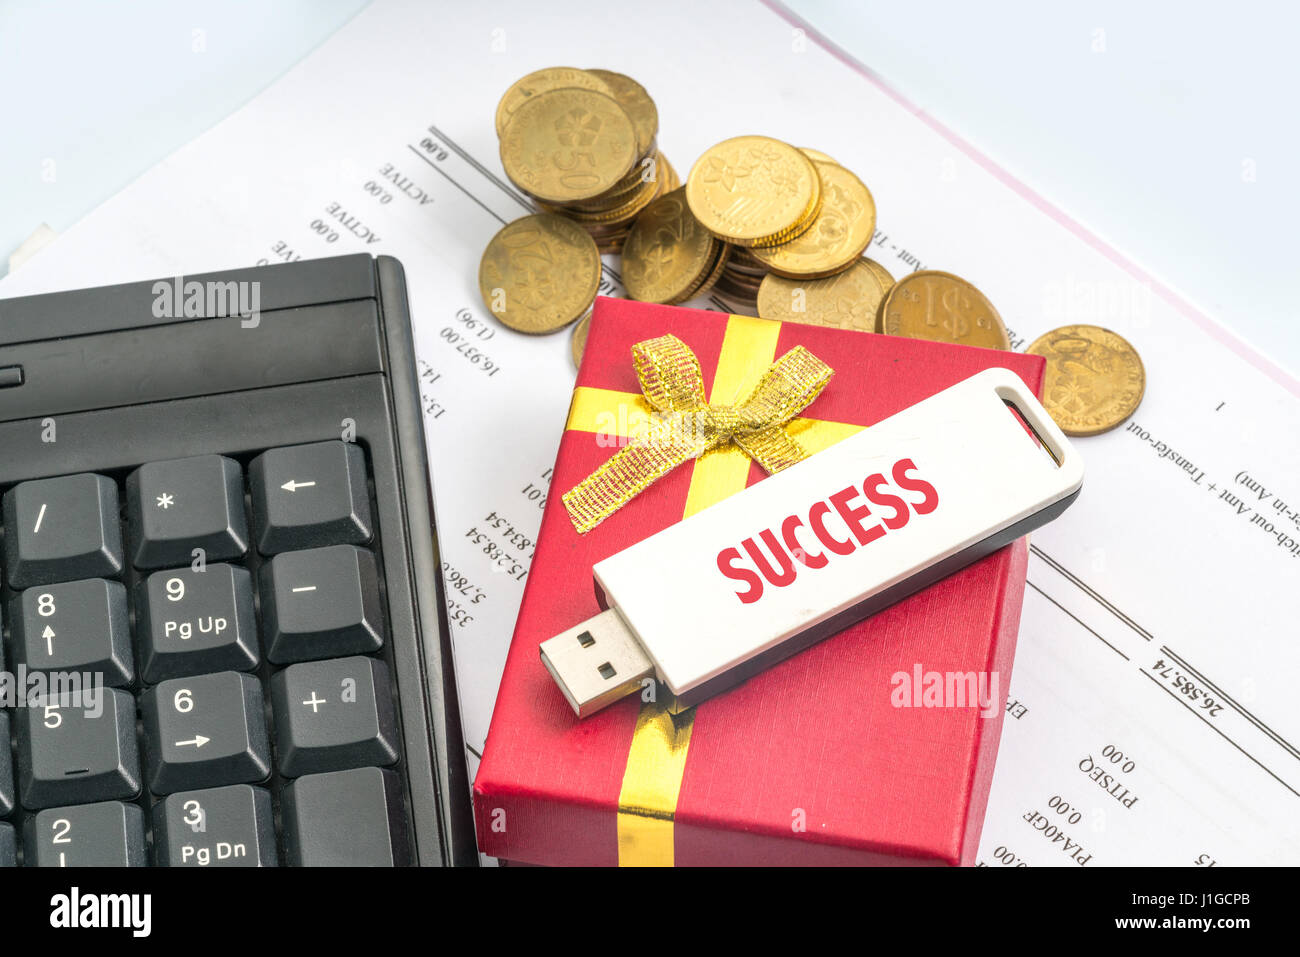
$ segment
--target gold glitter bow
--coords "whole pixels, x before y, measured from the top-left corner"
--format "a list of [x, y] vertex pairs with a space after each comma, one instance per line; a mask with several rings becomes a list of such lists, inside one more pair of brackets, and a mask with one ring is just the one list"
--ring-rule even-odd
[[592, 529], [669, 471], [713, 448], [732, 442], [772, 474], [806, 458], [807, 452], [787, 434], [784, 426], [819, 395], [834, 371], [802, 346], [796, 346], [778, 359], [766, 370], [748, 398], [737, 406], [707, 404], [700, 364], [691, 350], [676, 336], [667, 335], [633, 345], [633, 359], [643, 394], [655, 411], [648, 435], [634, 440], [561, 497], [574, 525], [581, 534]]

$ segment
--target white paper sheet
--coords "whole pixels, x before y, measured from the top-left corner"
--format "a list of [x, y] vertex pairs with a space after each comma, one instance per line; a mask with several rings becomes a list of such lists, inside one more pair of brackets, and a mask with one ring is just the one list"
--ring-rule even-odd
[[[990, 866], [1041, 865], [1300, 863], [1300, 712], [1293, 703], [1300, 662], [1295, 596], [1299, 578], [1300, 464], [1300, 384], [831, 51], [778, 10], [753, 3], [661, 3], [647, 16], [613, 5], [585, 5], [562, 17], [554, 4], [468, 5], [455, 10], [397, 0], [379, 0], [253, 102], [152, 170], [0, 284], [3, 296], [365, 250], [399, 256], [406, 268], [424, 377], [428, 434], [467, 739], [475, 756], [482, 748], [573, 380], [567, 333], [537, 339], [513, 333], [489, 318], [476, 293], [477, 260], [492, 233], [527, 210], [501, 173], [492, 118], [499, 94], [519, 75], [545, 65], [607, 66], [637, 77], [656, 98], [662, 122], [660, 145], [684, 175], [703, 148], [727, 136], [760, 131], [825, 151], [861, 175], [877, 199], [880, 229], [872, 255], [897, 276], [924, 265], [960, 273], [985, 291], [1012, 327], [1016, 347], [1067, 321], [1098, 322], [1121, 333], [1139, 347], [1149, 376], [1146, 399], [1127, 428], [1078, 442], [1089, 467], [1083, 495], [1062, 519], [1035, 535], [1024, 616], [1002, 743], [979, 859]], [[495, 374], [465, 357], [470, 345], [490, 357]], [[604, 291], [619, 294], [614, 261]]]

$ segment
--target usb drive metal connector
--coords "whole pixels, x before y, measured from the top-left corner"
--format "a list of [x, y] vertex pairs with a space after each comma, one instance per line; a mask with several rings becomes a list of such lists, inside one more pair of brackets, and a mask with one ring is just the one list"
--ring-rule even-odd
[[606, 611], [540, 644], [541, 659], [580, 718], [640, 689], [651, 676], [665, 684], [682, 707], [689, 707], [991, 553], [1060, 515], [1079, 494], [1084, 471], [1080, 457], [1018, 376], [1006, 369], [990, 368], [596, 564], [592, 571]]
[[616, 609], [611, 608], [541, 644], [540, 651], [542, 661], [579, 717], [584, 717], [642, 688], [645, 681], [654, 679], [656, 669]]

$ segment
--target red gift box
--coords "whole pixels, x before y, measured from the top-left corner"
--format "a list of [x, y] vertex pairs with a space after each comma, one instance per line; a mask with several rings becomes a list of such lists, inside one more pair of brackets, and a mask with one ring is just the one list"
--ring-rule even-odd
[[[597, 301], [536, 549], [474, 790], [479, 846], [488, 855], [513, 861], [552, 865], [971, 864], [975, 855], [996, 756], [1024, 589], [1028, 545], [1023, 539], [726, 692], [678, 715], [666, 690], [649, 703], [632, 696], [580, 722], [539, 659], [539, 643], [601, 611], [590, 572], [594, 563], [763, 478], [765, 473], [732, 444], [669, 472], [586, 535], [577, 533], [559, 497], [618, 451], [611, 435], [635, 432], [648, 414], [631, 359], [632, 344], [671, 332], [695, 351], [711, 405], [741, 402], [774, 359], [800, 343], [835, 370], [828, 386], [786, 431], [812, 453], [988, 367], [1008, 367], [1039, 394], [1045, 362], [1040, 357], [602, 298]], [[984, 676], [997, 699], [984, 717], [978, 704], [938, 706], [912, 682], [920, 675], [929, 687], [940, 676]]]

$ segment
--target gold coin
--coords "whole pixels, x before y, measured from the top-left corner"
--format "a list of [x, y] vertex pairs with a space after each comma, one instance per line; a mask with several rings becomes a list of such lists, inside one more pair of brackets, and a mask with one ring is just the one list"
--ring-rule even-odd
[[617, 102], [622, 106], [632, 120], [636, 136], [638, 156], [648, 155], [658, 131], [659, 119], [656, 105], [645, 89], [638, 82], [620, 73], [601, 69], [590, 69], [586, 71], [602, 80], [608, 86]]
[[798, 149], [816, 163], [829, 163], [838, 165], [836, 160], [824, 153], [814, 149], [801, 147]]
[[859, 260], [843, 272], [827, 278], [796, 280], [770, 274], [763, 279], [758, 290], [757, 303], [759, 315], [765, 318], [874, 333], [876, 326], [876, 313], [885, 291], [877, 276], [863, 261]]
[[822, 186], [823, 198], [820, 211], [810, 227], [796, 238], [779, 246], [753, 249], [751, 254], [772, 272], [790, 278], [814, 278], [832, 275], [847, 268], [860, 257], [874, 236], [876, 213], [873, 197], [861, 180], [844, 167], [832, 163], [816, 162], [816, 166]]
[[792, 146], [777, 140], [761, 136], [741, 136], [726, 140], [706, 150], [694, 165], [687, 178], [686, 196], [694, 215], [705, 228], [720, 238], [742, 245], [770, 244], [782, 237], [788, 237], [811, 220], [821, 196], [820, 181], [812, 161]]
[[580, 368], [590, 327], [591, 310], [574, 326], [570, 341], [571, 353], [575, 368]]
[[716, 260], [718, 241], [697, 222], [685, 200], [683, 188], [654, 200], [637, 218], [625, 242], [623, 250], [623, 274], [624, 284], [630, 297], [644, 302], [665, 303], [677, 301], [699, 286]]
[[1025, 352], [1045, 357], [1047, 361], [1044, 383], [1044, 406], [1065, 433], [1074, 436], [1096, 435], [1117, 427], [1135, 411], [1143, 398], [1145, 387], [1145, 371], [1142, 361], [1132, 345], [1116, 333], [1095, 325], [1069, 325], [1052, 330], [1034, 341]]
[[601, 261], [594, 240], [579, 226], [557, 215], [538, 213], [516, 220], [500, 230], [489, 243], [480, 262], [479, 287], [485, 305], [503, 324], [517, 331], [536, 334], [553, 332], [580, 317], [593, 303], [601, 276]]
[[615, 92], [604, 80], [593, 72], [571, 67], [550, 67], [533, 72], [516, 81], [504, 94], [498, 104], [495, 119], [495, 126], [498, 137], [502, 136], [510, 120], [521, 105], [537, 94], [555, 89], [570, 88], [586, 89], [612, 96]]
[[630, 172], [637, 158], [633, 122], [612, 97], [584, 89], [559, 89], [539, 93], [525, 101], [514, 113], [500, 143], [500, 155], [506, 173], [517, 186], [541, 200], [553, 203], [568, 203], [601, 195]]
[[1009, 336], [1001, 318], [987, 298], [974, 286], [957, 276], [939, 271], [920, 271], [908, 275], [896, 282], [881, 305], [880, 328], [885, 334], [1005, 350], [1010, 348]]
[[863, 262], [870, 268], [880, 281], [887, 294], [895, 282], [894, 277], [881, 265], [875, 261], [867, 257], [863, 257]]

